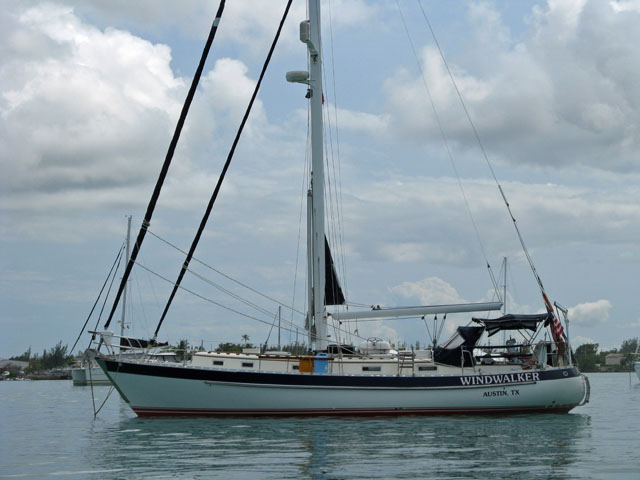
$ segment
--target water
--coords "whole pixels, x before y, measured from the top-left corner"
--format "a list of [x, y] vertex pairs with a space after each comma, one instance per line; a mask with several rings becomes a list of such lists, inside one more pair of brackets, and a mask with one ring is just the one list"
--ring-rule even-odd
[[[591, 374], [592, 402], [566, 415], [532, 415], [502, 416], [251, 419], [138, 419], [114, 392], [94, 420], [90, 387], [73, 387], [69, 381], [0, 382], [0, 479], [16, 478], [125, 479], [202, 479], [206, 478], [261, 479], [301, 478], [320, 479], [424, 478], [435, 479], [484, 479], [488, 478], [545, 479], [640, 479], [640, 383], [634, 374]], [[97, 399], [103, 401], [110, 387], [94, 387]]]

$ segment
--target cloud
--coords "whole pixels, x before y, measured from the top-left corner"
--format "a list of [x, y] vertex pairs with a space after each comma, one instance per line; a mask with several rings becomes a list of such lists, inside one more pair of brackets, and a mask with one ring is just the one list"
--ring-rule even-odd
[[[387, 115], [380, 115], [357, 111], [339, 108], [336, 114], [338, 118], [338, 125], [340, 129], [350, 130], [365, 133], [374, 137], [386, 136], [390, 126], [390, 117]], [[328, 103], [328, 109], [329, 115], [334, 115], [335, 106]]]
[[[206, 38], [218, 8], [218, 2], [203, 2], [199, 0], [186, 0], [179, 2], [168, 0], [141, 0], [134, 2], [123, 0], [104, 1], [98, 0], [77, 1], [67, 0], [68, 4], [73, 4], [75, 8], [93, 18], [98, 17], [107, 22], [121, 24], [125, 27], [134, 26], [147, 32], [157, 33], [162, 30], [178, 28], [183, 35], [199, 39]], [[251, 55], [264, 56], [267, 47], [272, 41], [285, 8], [286, 0], [281, 1], [226, 2], [216, 41], [225, 44], [233, 44], [242, 48]], [[375, 19], [379, 8], [362, 0], [332, 0], [331, 4], [323, 4], [324, 28], [328, 28], [331, 20], [332, 28], [339, 29], [370, 25]], [[306, 18], [306, 7], [304, 2], [293, 2], [279, 42], [279, 49], [290, 51], [305, 48], [298, 40], [299, 22]]]
[[[13, 34], [21, 40], [9, 41], [9, 59], [0, 66], [1, 111], [3, 127], [1, 132], [3, 148], [0, 159], [4, 172], [2, 186], [4, 191], [39, 191], [54, 192], [76, 187], [100, 188], [127, 182], [137, 182], [157, 167], [149, 165], [152, 157], [157, 156], [170, 128], [170, 120], [180, 109], [174, 93], [182, 90], [183, 82], [174, 77], [169, 67], [170, 53], [166, 46], [152, 44], [123, 31], [108, 29], [103, 32], [81, 22], [68, 8], [46, 4], [23, 11], [16, 19], [20, 29]], [[48, 53], [44, 61], [29, 54], [36, 48], [41, 48]]]
[[[282, 1], [274, 8], [274, 2], [228, 2], [223, 18], [224, 40], [241, 46], [255, 54], [265, 55], [265, 46], [271, 44], [279, 22], [283, 14], [286, 1]], [[323, 4], [323, 30], [331, 28], [339, 29], [370, 26], [375, 19], [378, 8], [361, 0], [333, 0], [330, 5]], [[304, 50], [304, 46], [299, 42], [299, 23], [307, 18], [305, 2], [294, 2], [292, 6], [279, 41], [279, 48], [289, 51]], [[324, 47], [328, 48], [330, 35], [325, 35]]]
[[593, 344], [598, 343], [592, 339], [588, 337], [580, 336], [576, 336], [571, 338], [571, 346], [573, 350], [574, 350], [581, 346], [581, 345], [588, 344]]
[[401, 284], [390, 288], [390, 292], [406, 299], [415, 299], [422, 305], [455, 304], [465, 302], [453, 286], [447, 282], [437, 277], [429, 277], [416, 282], [404, 282]]
[[[635, 27], [640, 19], [640, 12], [629, 8], [615, 8], [614, 2], [586, 1], [580, 2], [551, 2], [533, 9], [527, 31], [522, 39], [511, 38], [498, 13], [484, 4], [470, 7], [471, 37], [464, 59], [464, 68], [458, 66], [454, 54], [447, 60], [469, 112], [492, 159], [515, 164], [541, 166], [560, 169], [578, 165], [602, 171], [640, 173], [639, 149], [640, 125], [640, 85], [632, 80], [640, 75], [640, 52], [632, 46], [640, 43], [640, 31]], [[386, 82], [388, 113], [392, 116], [395, 136], [419, 143], [442, 141], [421, 77], [399, 69]], [[479, 151], [477, 142], [461, 108], [454, 88], [437, 50], [429, 45], [421, 49], [419, 60], [445, 132], [454, 149]], [[392, 88], [401, 83], [404, 89]]]
[[609, 322], [609, 310], [613, 307], [609, 300], [602, 299], [594, 302], [585, 302], [569, 309], [569, 316], [570, 322], [578, 325], [592, 327]]
[[397, 344], [402, 338], [396, 329], [382, 323], [378, 323], [367, 328], [367, 333], [368, 337], [376, 337], [381, 338], [388, 341], [393, 344]]
[[[0, 152], [2, 212], [10, 220], [2, 223], [1, 235], [5, 238], [46, 238], [56, 241], [79, 241], [78, 234], [85, 235], [72, 227], [72, 223], [81, 223], [85, 214], [94, 217], [112, 208], [119, 213], [143, 208], [150, 194], [175, 126], [189, 81], [174, 75], [171, 69], [171, 51], [166, 45], [152, 43], [123, 30], [107, 28], [103, 31], [82, 21], [71, 8], [52, 4], [37, 4], [24, 10], [17, 8], [3, 19], [7, 33], [2, 49], [3, 61], [0, 65]], [[217, 178], [210, 173], [212, 150], [220, 166], [255, 85], [244, 63], [221, 57], [203, 78], [177, 149], [161, 202], [181, 210], [204, 205]], [[261, 101], [257, 99], [244, 135], [245, 144], [270, 129]]]
[[[482, 252], [456, 182], [453, 178], [414, 177], [395, 176], [389, 179], [368, 183], [357, 183], [349, 188], [344, 210], [351, 216], [349, 236], [355, 240], [366, 236], [367, 240], [353, 249], [362, 257], [383, 259], [403, 263], [421, 261], [438, 264], [470, 265], [482, 260]], [[636, 238], [640, 237], [640, 203], [628, 201], [636, 196], [636, 187], [623, 187], [611, 190], [574, 186], [512, 182], [501, 182], [530, 249], [557, 247], [569, 244], [616, 245], [628, 245], [632, 250]], [[494, 183], [481, 180], [464, 180], [464, 187], [482, 242], [490, 260], [507, 256], [511, 258], [521, 255], [521, 249], [501, 198]], [[553, 225], [553, 233], [547, 228], [537, 227]]]
[[634, 328], [639, 328], [640, 326], [640, 317], [638, 317], [638, 319], [634, 322], [632, 322], [625, 324], [625, 327]]

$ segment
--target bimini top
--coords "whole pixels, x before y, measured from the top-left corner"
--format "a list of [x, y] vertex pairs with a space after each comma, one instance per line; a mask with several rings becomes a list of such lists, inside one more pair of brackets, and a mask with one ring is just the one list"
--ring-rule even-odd
[[553, 313], [545, 313], [543, 314], [524, 315], [522, 314], [508, 314], [495, 319], [487, 319], [473, 318], [472, 320], [476, 323], [484, 325], [489, 337], [503, 330], [518, 330], [527, 329], [532, 331], [536, 331], [539, 323], [543, 321], [545, 322], [545, 327], [553, 318]]

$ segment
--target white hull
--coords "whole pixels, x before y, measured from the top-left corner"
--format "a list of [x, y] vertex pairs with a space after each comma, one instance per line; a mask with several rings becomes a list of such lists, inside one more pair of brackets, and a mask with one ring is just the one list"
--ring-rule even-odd
[[96, 366], [91, 368], [77, 368], [71, 370], [73, 385], [83, 386], [86, 385], [109, 385], [111, 382], [105, 373], [101, 368]]
[[[213, 370], [190, 367], [155, 367], [154, 371], [146, 373], [139, 363], [134, 367], [142, 373], [126, 372], [125, 362], [109, 362], [109, 375], [124, 399], [138, 416], [161, 415], [341, 415], [482, 413], [523, 412], [567, 412], [582, 402], [586, 395], [586, 381], [576, 371], [564, 377], [539, 381], [531, 381], [535, 372], [529, 372], [529, 376], [516, 383], [507, 381], [498, 385], [473, 385], [474, 382], [460, 382], [461, 376], [439, 376], [422, 383], [443, 384], [457, 382], [459, 386], [374, 386], [378, 379], [362, 376], [313, 375], [306, 377], [326, 377], [318, 381], [338, 379], [346, 382], [367, 379], [369, 386], [307, 385], [260, 383], [261, 378], [267, 382], [275, 374], [263, 373], [254, 374], [252, 383], [216, 380]], [[277, 376], [280, 380], [289, 378], [293, 384], [301, 374], [285, 374]], [[202, 378], [176, 378], [182, 374]], [[465, 381], [474, 376], [466, 375]], [[563, 369], [570, 373], [575, 369]]]

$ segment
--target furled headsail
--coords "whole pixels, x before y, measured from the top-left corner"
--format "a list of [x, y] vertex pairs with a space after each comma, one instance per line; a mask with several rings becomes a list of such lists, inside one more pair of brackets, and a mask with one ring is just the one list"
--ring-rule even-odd
[[338, 279], [330, 249], [326, 236], [325, 237], [325, 305], [341, 305], [345, 304], [345, 298]]

